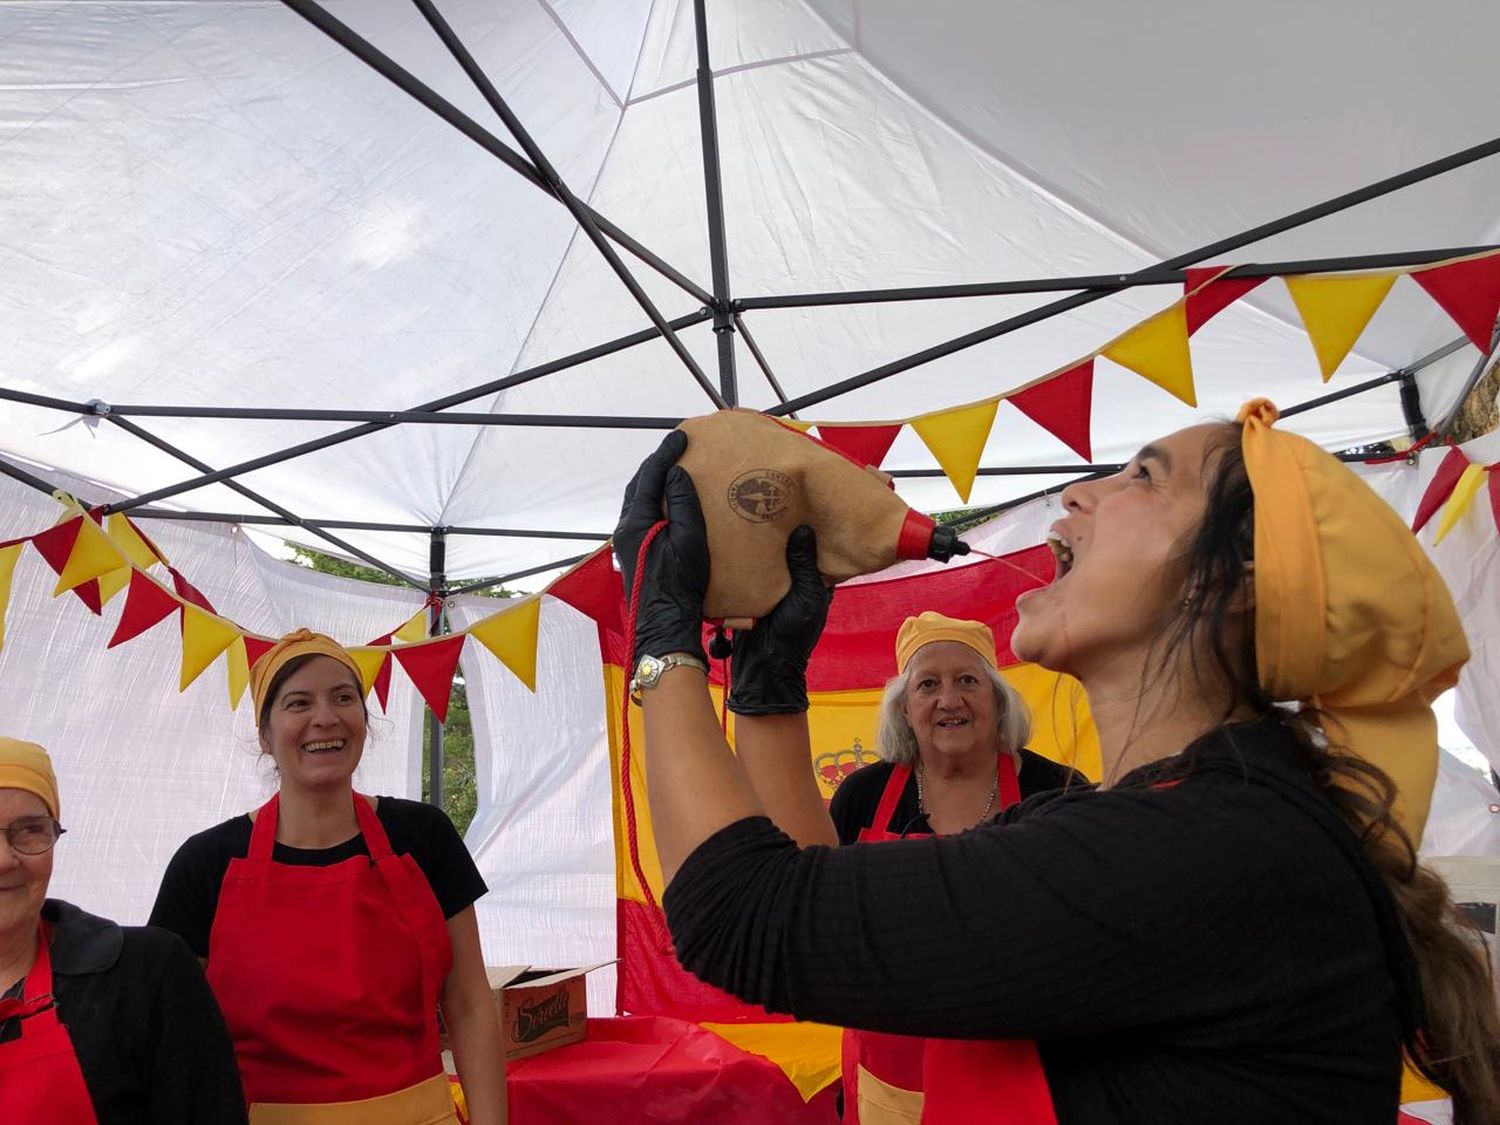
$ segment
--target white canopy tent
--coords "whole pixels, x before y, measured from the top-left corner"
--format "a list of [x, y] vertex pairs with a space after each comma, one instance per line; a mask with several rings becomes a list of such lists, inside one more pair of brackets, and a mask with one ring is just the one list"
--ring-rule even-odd
[[[1486, 92], [1500, 8], [1473, 0], [1431, 8], [1389, 0], [1267, 1], [1252, 11], [1187, 3], [1050, 5], [879, 0], [706, 0], [699, 22], [692, 0], [442, 0], [439, 8], [526, 134], [508, 129], [409, 0], [10, 0], [0, 5], [0, 460], [93, 501], [170, 515], [267, 526], [291, 541], [380, 561], [426, 588], [541, 570], [607, 535], [628, 473], [671, 421], [715, 404], [528, 159], [495, 155], [534, 143], [570, 191], [679, 280], [622, 249], [623, 264], [719, 396], [820, 421], [903, 418], [1015, 388], [1098, 346], [1181, 295], [1181, 283], [1135, 286], [827, 397], [824, 389], [1080, 292], [1079, 282], [964, 298], [814, 303], [797, 295], [1083, 277], [1100, 284], [1480, 145], [1452, 169], [1202, 259], [1205, 264], [1427, 260], [1500, 242], [1498, 132]], [[543, 694], [528, 703], [495, 662], [470, 669], [478, 738], [488, 748], [471, 846], [504, 890], [485, 926], [493, 957], [526, 959], [566, 930], [580, 959], [611, 934], [606, 764], [596, 714], [575, 705], [598, 666], [559, 639], [583, 627], [552, 603], [543, 617]], [[1283, 284], [1265, 284], [1193, 336], [1197, 412], [1106, 359], [1097, 364], [1092, 433], [1096, 463], [1121, 461], [1146, 439], [1264, 393], [1285, 406], [1399, 375], [1287, 421], [1331, 450], [1408, 436], [1450, 414], [1483, 358], [1426, 293], [1401, 280], [1327, 387]], [[1064, 482], [1088, 468], [1047, 430], [1003, 408], [970, 502], [997, 505]], [[23, 640], [49, 610], [40, 586], [12, 608], [0, 693], [15, 708], [67, 671], [85, 699], [120, 672], [102, 623], [88, 660], [27, 652]], [[262, 630], [306, 619], [362, 641], [398, 622], [421, 598], [388, 591], [355, 617], [343, 589], [313, 587], [269, 613], [254, 589], [210, 591], [228, 614]], [[922, 441], [904, 430], [885, 461], [912, 505], [931, 511], [959, 503]], [[140, 748], [185, 763], [204, 737], [174, 699], [128, 717]], [[705, 28], [722, 184], [723, 267], [715, 284], [696, 31]], [[247, 805], [261, 783], [243, 762], [210, 801], [195, 788], [182, 834]], [[387, 790], [411, 794], [419, 745], [410, 713], [398, 711]], [[1494, 757], [1500, 712], [1474, 687], [1460, 717]], [[23, 712], [41, 740], [67, 746], [81, 733], [41, 704]], [[1494, 536], [1466, 556], [1466, 590], [1493, 588]], [[366, 418], [438, 404], [464, 421]], [[527, 910], [563, 892], [577, 925]], [[538, 795], [571, 778], [575, 796], [562, 815]], [[260, 459], [265, 465], [198, 488], [181, 484]], [[138, 921], [151, 887], [120, 899], [120, 916]], [[370, 432], [283, 459], [364, 421]], [[18, 498], [7, 534], [39, 530]], [[1482, 667], [1500, 662], [1491, 618]], [[719, 340], [733, 352], [735, 380], [725, 380]]]

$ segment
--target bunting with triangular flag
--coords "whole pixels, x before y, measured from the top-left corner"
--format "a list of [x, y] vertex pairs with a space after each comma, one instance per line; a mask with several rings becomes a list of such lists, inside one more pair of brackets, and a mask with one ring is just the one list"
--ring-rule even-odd
[[445, 722], [450, 698], [453, 678], [462, 649], [465, 637], [460, 633], [424, 643], [393, 649], [392, 655], [405, 671], [439, 722]]
[[1324, 382], [1328, 381], [1353, 347], [1389, 292], [1398, 274], [1389, 272], [1352, 276], [1331, 276], [1311, 275], [1285, 278], [1286, 284], [1298, 309], [1316, 354]]
[[922, 416], [911, 421], [910, 425], [931, 451], [963, 502], [967, 504], [982, 454], [992, 427], [999, 400], [990, 400], [955, 410]]
[[54, 597], [128, 565], [125, 558], [93, 518], [81, 518], [53, 593]]
[[237, 636], [227, 648], [226, 668], [228, 693], [231, 710], [237, 710], [249, 683], [249, 660], [244, 636]]
[[[373, 688], [377, 676], [390, 659], [389, 651], [384, 649], [360, 646], [348, 648], [349, 653], [359, 668], [364, 695], [368, 695]], [[384, 700], [380, 703], [384, 711]]]
[[16, 541], [0, 546], [0, 649], [3, 649], [5, 634], [5, 618], [8, 608], [15, 565], [25, 546], [25, 541]]
[[248, 665], [252, 669], [262, 656], [278, 642], [247, 633], [243, 637], [246, 648]]
[[106, 647], [111, 648], [130, 640], [151, 628], [180, 608], [180, 603], [156, 582], [140, 570], [131, 570], [125, 606], [113, 634]]
[[839, 426], [826, 424], [818, 426], [817, 437], [822, 441], [858, 463], [878, 469], [902, 428], [900, 424], [875, 426]]
[[182, 654], [180, 670], [179, 691], [185, 691], [241, 633], [231, 622], [214, 614], [208, 613], [193, 604], [182, 605]]
[[1411, 275], [1454, 320], [1481, 352], [1489, 353], [1500, 308], [1500, 255], [1489, 255], [1426, 269], [1414, 270]]
[[540, 604], [540, 597], [532, 597], [489, 616], [469, 627], [467, 631], [496, 657], [534, 693], [536, 689], [536, 665]]
[[409, 644], [415, 643], [426, 639], [428, 635], [428, 617], [427, 610], [425, 607], [416, 613], [399, 627], [390, 635], [394, 640]]
[[621, 608], [624, 599], [623, 584], [619, 572], [614, 569], [610, 545], [598, 549], [587, 558], [558, 578], [546, 588], [545, 593], [572, 606], [604, 627], [622, 632]]
[[122, 590], [128, 586], [133, 569], [130, 565], [126, 565], [118, 568], [99, 577], [96, 581], [98, 587], [101, 604], [107, 604]]
[[185, 601], [200, 608], [210, 614], [217, 614], [216, 610], [206, 597], [174, 567], [168, 566], [168, 571], [172, 579], [174, 588], [179, 597]]
[[114, 512], [106, 518], [105, 529], [117, 548], [131, 564], [143, 570], [148, 570], [158, 562], [165, 564], [165, 558], [155, 544], [123, 512]]
[[[85, 518], [82, 514], [64, 516], [52, 527], [32, 537], [30, 541], [54, 572], [61, 576], [67, 564]], [[72, 592], [97, 616], [102, 610], [97, 584], [85, 582], [72, 588]]]
[[1060, 440], [1087, 462], [1092, 460], [1090, 427], [1094, 360], [1091, 359], [1057, 376], [1008, 396], [1007, 401]]
[[1419, 502], [1412, 524], [1413, 533], [1419, 532], [1444, 503], [1452, 492], [1469, 463], [1461, 448], [1454, 446], [1449, 448]]
[[1105, 346], [1099, 354], [1135, 372], [1193, 408], [1197, 405], [1184, 303], [1180, 301], [1167, 309], [1149, 318]]
[[1434, 536], [1434, 546], [1438, 545], [1468, 511], [1484, 482], [1486, 471], [1483, 465], [1472, 463], [1466, 466], [1444, 505]]
[[1222, 267], [1188, 268], [1185, 272], [1184, 296], [1186, 330], [1190, 336], [1221, 311], [1263, 283], [1267, 277], [1214, 279], [1219, 275], [1227, 272], [1223, 266]]

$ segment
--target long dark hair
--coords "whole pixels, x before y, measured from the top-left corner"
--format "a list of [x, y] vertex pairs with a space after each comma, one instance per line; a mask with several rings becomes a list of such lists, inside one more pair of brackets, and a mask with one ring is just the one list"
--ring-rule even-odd
[[[283, 686], [290, 677], [321, 654], [309, 653], [290, 660], [276, 671], [269, 685], [260, 711], [256, 718], [258, 732], [263, 738], [267, 736], [272, 708]], [[367, 724], [369, 716], [367, 703], [361, 691], [360, 697], [361, 705]], [[350, 674], [357, 689], [361, 687], [358, 677]]]
[[[1489, 957], [1481, 934], [1454, 904], [1442, 877], [1418, 862], [1414, 843], [1392, 813], [1397, 787], [1384, 770], [1338, 749], [1338, 731], [1311, 708], [1295, 710], [1277, 705], [1258, 680], [1250, 592], [1255, 536], [1254, 498], [1241, 451], [1239, 425], [1228, 424], [1207, 443], [1204, 466], [1206, 511], [1183, 556], [1185, 597], [1163, 628], [1157, 648], [1163, 668], [1183, 659], [1196, 682], [1225, 693], [1224, 723], [1236, 714], [1279, 724], [1289, 733], [1310, 776], [1316, 780], [1331, 805], [1358, 838], [1363, 854], [1391, 895], [1401, 927], [1415, 961], [1421, 1008], [1410, 1021], [1418, 1029], [1405, 1046], [1415, 1068], [1453, 1097], [1456, 1125], [1500, 1124], [1500, 1011], [1496, 1004]], [[1177, 768], [1190, 771], [1193, 762], [1184, 759]]]

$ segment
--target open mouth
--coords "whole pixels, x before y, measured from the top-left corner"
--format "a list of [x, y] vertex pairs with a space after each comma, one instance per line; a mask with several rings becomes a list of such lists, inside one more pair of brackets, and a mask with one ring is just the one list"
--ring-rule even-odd
[[1074, 555], [1072, 546], [1069, 540], [1058, 531], [1054, 529], [1047, 532], [1046, 543], [1053, 554], [1056, 566], [1053, 581], [1055, 582], [1066, 576], [1072, 569], [1074, 562]]
[[345, 745], [345, 740], [328, 740], [305, 743], [300, 748], [304, 753], [317, 754], [335, 753], [343, 749]]
[[967, 718], [957, 717], [939, 719], [934, 725], [941, 729], [953, 729], [962, 727], [968, 725], [969, 721]]

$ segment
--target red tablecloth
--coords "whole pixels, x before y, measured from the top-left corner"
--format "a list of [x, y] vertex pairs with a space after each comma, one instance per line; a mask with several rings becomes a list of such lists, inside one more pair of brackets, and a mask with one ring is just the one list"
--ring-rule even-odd
[[509, 1064], [508, 1088], [511, 1125], [561, 1125], [565, 1123], [640, 1125], [653, 1122], [712, 1125], [836, 1125], [831, 1096], [820, 1096], [805, 1104], [792, 1083], [773, 1062], [744, 1051], [693, 1023], [662, 1017], [589, 1019], [586, 1040]]

